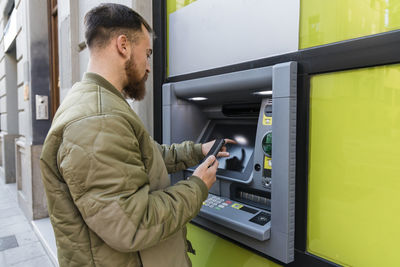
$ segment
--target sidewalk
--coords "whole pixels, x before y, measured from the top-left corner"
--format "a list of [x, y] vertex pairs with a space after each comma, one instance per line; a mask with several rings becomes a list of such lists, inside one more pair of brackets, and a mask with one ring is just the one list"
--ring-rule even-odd
[[[4, 184], [4, 181], [0, 179], [0, 267], [53, 267], [55, 266], [46, 252], [53, 253], [51, 247], [55, 246], [54, 238], [52, 231], [49, 220], [45, 219], [32, 222], [28, 221], [19, 208], [17, 202], [17, 191], [16, 184]], [[40, 241], [47, 241], [46, 250]], [[39, 238], [35, 232], [40, 233]]]

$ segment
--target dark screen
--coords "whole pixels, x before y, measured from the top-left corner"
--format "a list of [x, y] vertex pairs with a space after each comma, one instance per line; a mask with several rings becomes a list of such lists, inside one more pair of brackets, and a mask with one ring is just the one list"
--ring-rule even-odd
[[218, 159], [219, 163], [219, 169], [222, 169], [230, 171], [243, 172], [247, 166], [248, 162], [252, 155], [254, 150], [255, 139], [256, 131], [256, 124], [223, 124], [215, 123], [215, 124], [209, 136], [207, 142], [219, 138], [227, 138], [235, 140], [239, 144], [227, 144], [225, 145], [230, 155], [228, 158], [223, 157]]

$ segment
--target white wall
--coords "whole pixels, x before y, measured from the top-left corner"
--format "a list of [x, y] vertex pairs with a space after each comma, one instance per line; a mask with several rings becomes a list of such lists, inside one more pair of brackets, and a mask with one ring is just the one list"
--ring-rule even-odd
[[169, 76], [174, 76], [255, 60], [298, 50], [298, 41], [300, 6], [300, 0], [217, 0], [198, 0], [170, 14], [169, 37]]

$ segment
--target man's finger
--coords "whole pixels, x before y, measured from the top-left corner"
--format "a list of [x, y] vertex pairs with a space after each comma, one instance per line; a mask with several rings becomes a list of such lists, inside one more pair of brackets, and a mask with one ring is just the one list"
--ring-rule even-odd
[[210, 168], [213, 168], [215, 172], [216, 172], [219, 165], [219, 161], [217, 160], [216, 159], [214, 163], [211, 167], [210, 165]]
[[213, 163], [216, 159], [216, 157], [212, 155], [211, 155], [204, 161], [204, 165], [208, 166], [207, 167], [213, 164]]
[[226, 138], [225, 140], [224, 138], [225, 142], [226, 143], [237, 144], [237, 142], [235, 140]]
[[229, 152], [223, 151], [224, 152], [219, 152], [217, 156], [220, 157], [229, 157], [230, 153], [229, 155]]

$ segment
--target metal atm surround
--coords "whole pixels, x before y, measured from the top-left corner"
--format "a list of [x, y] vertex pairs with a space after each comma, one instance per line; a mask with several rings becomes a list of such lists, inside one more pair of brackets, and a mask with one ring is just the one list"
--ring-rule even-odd
[[[220, 216], [213, 215], [208, 207], [203, 206], [199, 214], [193, 221], [205, 227], [232, 239], [266, 255], [288, 264], [294, 260], [295, 198], [296, 124], [296, 100], [297, 62], [287, 62], [271, 66], [166, 84], [163, 85], [163, 143], [168, 144], [181, 142], [185, 140], [200, 142], [210, 123], [217, 121], [228, 121], [233, 124], [245, 120], [254, 121], [257, 125], [253, 158], [251, 174], [240, 181], [217, 174], [217, 181], [210, 191], [210, 195], [225, 200], [230, 200], [232, 193], [232, 188], [243, 188], [247, 190], [257, 192], [270, 201], [270, 211], [261, 209], [246, 202], [242, 203], [233, 199], [232, 203], [238, 203], [251, 210], [256, 210], [255, 216], [261, 213], [270, 215], [270, 220], [265, 226], [263, 232], [256, 228], [252, 222], [237, 221], [235, 216], [229, 217], [229, 212]], [[272, 130], [272, 162], [271, 179], [266, 179], [264, 170], [265, 156], [261, 144], [264, 135]], [[172, 183], [191, 175], [192, 169], [171, 175]], [[271, 107], [272, 101], [272, 125], [265, 122], [265, 116], [271, 116], [270, 111], [265, 113], [266, 106]], [[256, 95], [257, 92], [272, 90], [272, 95]], [[192, 101], [196, 97], [207, 98], [202, 101]], [[272, 181], [271, 187], [266, 183]], [[256, 164], [262, 167], [257, 169]], [[256, 111], [256, 117], [252, 116]]]

